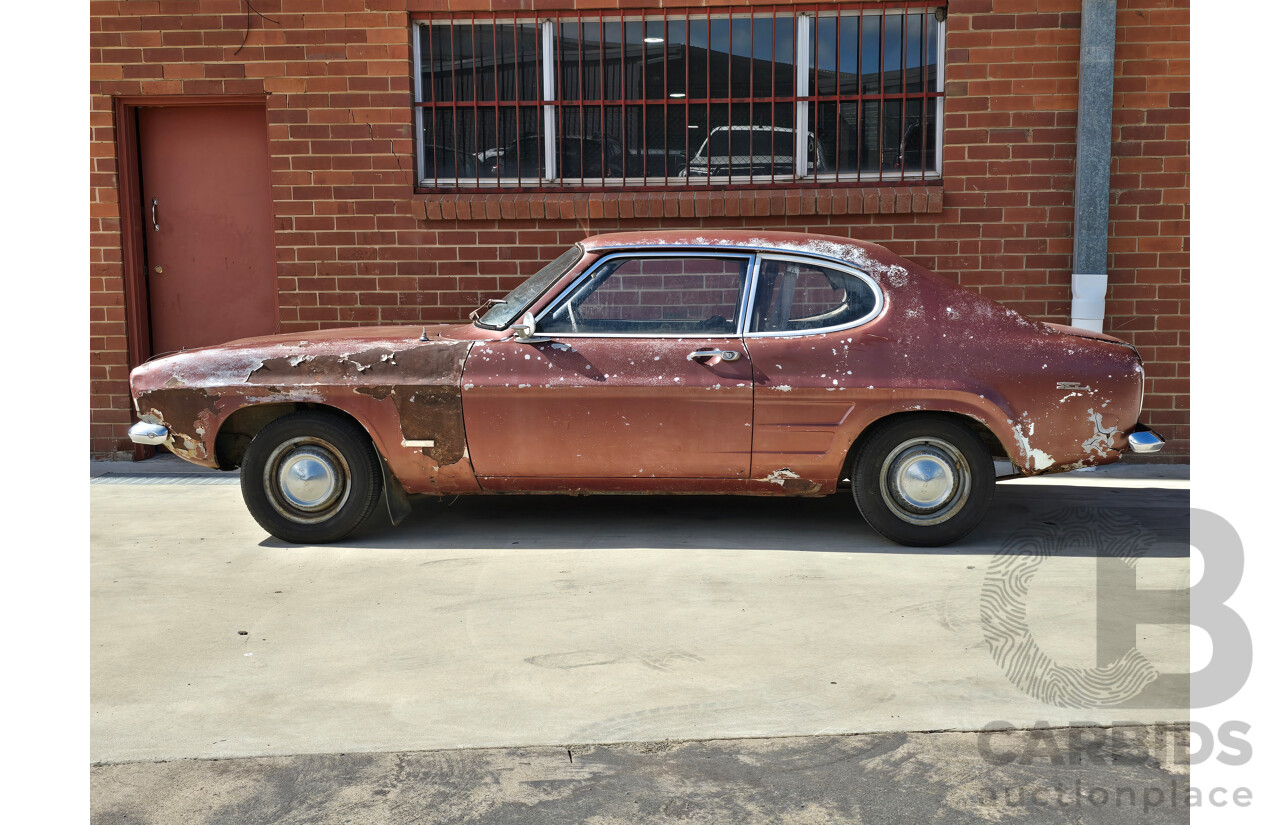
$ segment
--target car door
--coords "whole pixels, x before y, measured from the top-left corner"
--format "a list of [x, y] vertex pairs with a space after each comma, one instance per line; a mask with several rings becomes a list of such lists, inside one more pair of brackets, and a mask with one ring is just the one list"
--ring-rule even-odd
[[463, 375], [463, 405], [469, 450], [477, 475], [483, 478], [626, 479], [745, 479], [750, 467], [752, 431], [752, 368], [742, 340], [745, 298], [754, 256], [750, 254], [634, 251], [601, 256], [537, 318], [538, 344], [509, 339], [477, 343], [470, 352]]
[[849, 447], [845, 423], [853, 410], [876, 393], [867, 375], [881, 374], [887, 365], [867, 362], [867, 336], [883, 341], [883, 331], [873, 323], [883, 308], [883, 296], [869, 276], [846, 264], [803, 256], [761, 253], [755, 289], [745, 341], [753, 360], [756, 387], [752, 479], [773, 478], [783, 487], [789, 478], [799, 490], [815, 482], [823, 492], [833, 488]]

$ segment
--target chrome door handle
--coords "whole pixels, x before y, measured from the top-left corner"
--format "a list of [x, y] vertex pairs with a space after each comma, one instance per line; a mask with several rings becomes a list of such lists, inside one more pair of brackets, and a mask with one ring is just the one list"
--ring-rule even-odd
[[158, 221], [157, 215], [158, 199], [153, 198], [151, 205], [151, 218], [153, 225], [154, 231], [159, 232], [160, 228]]
[[740, 357], [740, 353], [732, 350], [711, 349], [709, 350], [700, 350], [692, 352], [687, 356], [687, 360], [692, 361], [701, 358], [708, 358], [707, 364], [714, 366], [722, 361], [735, 361]]

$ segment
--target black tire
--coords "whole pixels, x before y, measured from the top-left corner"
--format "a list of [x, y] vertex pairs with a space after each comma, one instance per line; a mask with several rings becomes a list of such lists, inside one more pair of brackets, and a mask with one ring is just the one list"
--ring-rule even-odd
[[258, 524], [278, 539], [297, 544], [320, 544], [341, 540], [362, 525], [376, 506], [382, 491], [381, 469], [375, 449], [366, 433], [351, 421], [325, 412], [301, 411], [274, 420], [261, 429], [247, 447], [241, 469], [241, 488], [245, 503]]
[[875, 427], [865, 438], [854, 457], [851, 476], [854, 500], [863, 517], [878, 533], [897, 543], [910, 546], [942, 546], [958, 540], [974, 530], [985, 516], [994, 495], [995, 475], [993, 461], [981, 439], [969, 427], [944, 416], [921, 414], [895, 419]]

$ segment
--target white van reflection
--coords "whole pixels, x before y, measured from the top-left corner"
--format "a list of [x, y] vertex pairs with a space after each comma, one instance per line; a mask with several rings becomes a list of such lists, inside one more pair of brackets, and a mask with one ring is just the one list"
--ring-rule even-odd
[[[690, 160], [680, 176], [694, 178], [699, 177], [752, 176], [756, 177], [791, 176], [795, 175], [795, 130], [783, 127], [736, 125], [716, 127]], [[809, 173], [830, 171], [831, 166], [826, 151], [810, 131], [807, 135], [809, 159]]]

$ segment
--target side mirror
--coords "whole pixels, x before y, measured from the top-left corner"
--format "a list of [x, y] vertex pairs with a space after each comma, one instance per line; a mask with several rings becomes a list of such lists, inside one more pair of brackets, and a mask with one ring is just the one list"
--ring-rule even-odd
[[514, 334], [514, 341], [518, 343], [536, 343], [549, 341], [551, 339], [545, 337], [541, 337], [536, 334], [536, 327], [534, 318], [531, 312], [526, 312], [518, 324], [513, 324], [511, 328]]

